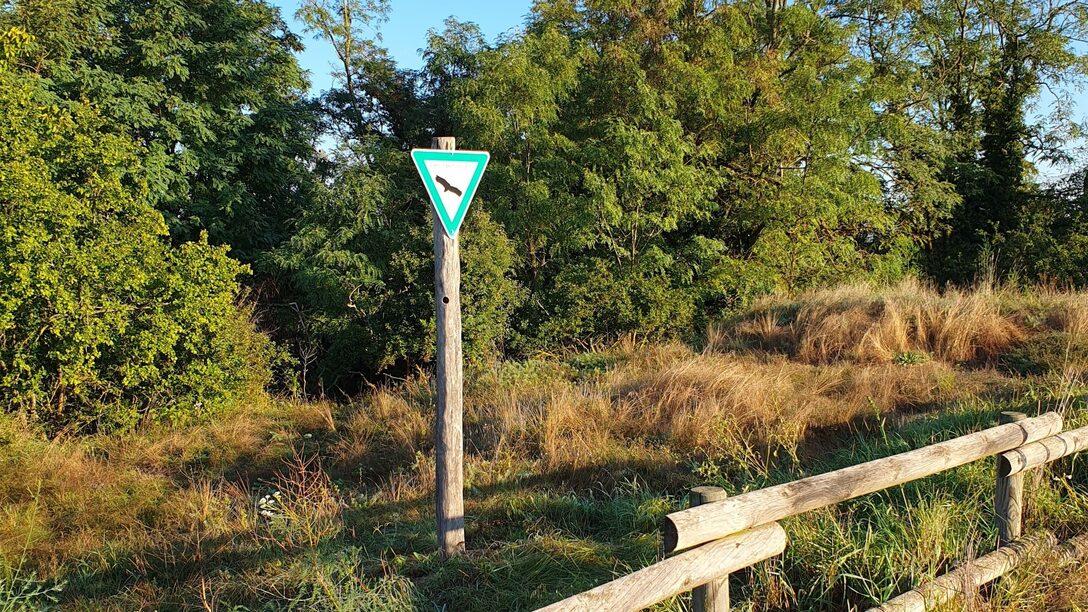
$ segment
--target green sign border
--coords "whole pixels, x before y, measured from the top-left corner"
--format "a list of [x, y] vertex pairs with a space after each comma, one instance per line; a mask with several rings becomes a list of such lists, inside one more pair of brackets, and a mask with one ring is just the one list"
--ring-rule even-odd
[[[447, 235], [452, 238], [456, 236], [467, 212], [490, 158], [489, 152], [484, 151], [420, 149], [413, 149], [410, 153], [418, 174], [421, 178], [427, 191], [433, 207], [439, 218]], [[477, 166], [471, 179], [464, 193], [456, 215], [451, 219], [447, 214], [436, 186], [433, 179], [427, 171], [425, 165], [426, 161], [443, 161], [476, 162]]]

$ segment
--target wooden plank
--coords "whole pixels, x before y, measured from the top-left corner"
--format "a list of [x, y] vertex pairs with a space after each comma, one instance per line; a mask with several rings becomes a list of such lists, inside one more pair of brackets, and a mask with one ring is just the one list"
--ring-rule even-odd
[[1064, 432], [1004, 453], [999, 457], [999, 474], [1006, 476], [1013, 475], [1031, 468], [1055, 461], [1068, 455], [1088, 449], [1088, 427]]
[[[448, 558], [465, 550], [463, 484], [463, 461], [462, 332], [460, 298], [460, 270], [458, 238], [446, 234], [436, 213], [432, 211], [435, 261], [437, 359], [436, 370], [436, 506], [438, 548]], [[455, 137], [440, 137], [432, 139], [432, 149], [452, 150], [456, 148]]]
[[1031, 551], [1042, 548], [1056, 546], [1056, 541], [1052, 535], [1045, 535], [1019, 540], [963, 565], [927, 583], [894, 598], [877, 607], [871, 609], [867, 612], [922, 612], [949, 602], [958, 597], [968, 597], [974, 594], [979, 587], [1000, 577], [1021, 563]]
[[784, 530], [776, 523], [770, 523], [705, 545], [664, 560], [595, 588], [542, 608], [540, 612], [576, 611], [597, 612], [604, 610], [615, 612], [640, 610], [675, 595], [682, 593], [779, 554], [785, 549], [787, 539]]
[[[998, 531], [998, 548], [1005, 546], [1019, 539], [1022, 534], [1022, 526], [1024, 483], [1024, 475], [1020, 473], [1008, 475], [1002, 475], [999, 468], [996, 480], [995, 491], [995, 514]], [[1027, 419], [1027, 415], [1019, 412], [1001, 412], [1000, 423], [1010, 423], [1021, 422]]]
[[[692, 612], [729, 612], [730, 608], [729, 575], [713, 580], [706, 584], [695, 588], [692, 592]], [[689, 494], [689, 507], [722, 500], [728, 497], [724, 489], [714, 486], [701, 486], [693, 488]]]
[[666, 518], [662, 531], [666, 551], [682, 550], [759, 525], [823, 507], [928, 476], [1053, 435], [1062, 429], [1062, 417], [1055, 412], [1019, 422], [999, 426], [908, 452], [745, 494], [673, 513]]

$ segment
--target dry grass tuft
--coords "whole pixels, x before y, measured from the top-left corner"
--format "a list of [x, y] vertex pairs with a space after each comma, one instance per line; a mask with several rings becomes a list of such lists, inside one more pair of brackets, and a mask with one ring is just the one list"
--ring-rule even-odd
[[866, 284], [819, 290], [803, 294], [794, 300], [768, 299], [738, 320], [711, 326], [708, 345], [711, 350], [781, 352], [806, 363], [825, 364], [844, 360], [868, 363], [890, 363], [907, 355], [920, 354], [951, 363], [991, 363], [1011, 346], [1022, 340], [1027, 333], [1016, 312], [1003, 310], [1002, 303], [1008, 301], [1009, 294], [1000, 292], [947, 290], [944, 294], [916, 280], [908, 280], [886, 289]]
[[595, 463], [601, 452], [609, 449], [613, 440], [614, 409], [608, 398], [593, 390], [576, 388], [562, 391], [548, 397], [539, 416], [539, 441], [543, 464], [548, 471], [564, 470], [579, 470]]
[[671, 361], [652, 356], [653, 367], [637, 361], [611, 375], [612, 386], [621, 393], [620, 418], [616, 424], [628, 435], [658, 434], [667, 437], [672, 448], [720, 453], [735, 449], [738, 444], [769, 444], [795, 448], [810, 428], [844, 425], [860, 417], [960, 398], [977, 391], [995, 375], [957, 372], [947, 365], [933, 362], [907, 368], [888, 364], [863, 366], [802, 364], [782, 359], [772, 360], [720, 355], [711, 353], [680, 355], [670, 349]]

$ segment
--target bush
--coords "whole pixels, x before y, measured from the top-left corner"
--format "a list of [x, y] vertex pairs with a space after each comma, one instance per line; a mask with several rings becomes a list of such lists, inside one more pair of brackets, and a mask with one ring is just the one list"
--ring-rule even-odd
[[0, 179], [0, 401], [6, 409], [23, 413], [54, 428], [111, 429], [130, 427], [144, 417], [178, 420], [211, 410], [244, 390], [267, 380], [270, 343], [256, 332], [234, 303], [244, 267], [227, 256], [227, 248], [208, 245], [206, 238], [171, 248], [163, 216], [147, 203], [149, 179], [139, 162], [142, 151], [126, 137], [118, 136], [90, 105], [64, 103], [49, 94], [40, 77], [17, 70], [18, 46], [29, 37], [17, 29], [0, 35]]

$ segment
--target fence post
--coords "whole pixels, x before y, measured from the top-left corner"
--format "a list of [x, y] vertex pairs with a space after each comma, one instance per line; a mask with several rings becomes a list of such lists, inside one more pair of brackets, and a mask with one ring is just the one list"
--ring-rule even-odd
[[[1021, 537], [1022, 529], [1022, 522], [1024, 478], [1023, 472], [1006, 476], [1002, 476], [999, 470], [996, 482], [995, 501], [995, 511], [999, 536], [998, 541], [998, 547], [1005, 546]], [[1001, 413], [999, 419], [1001, 424], [1013, 423], [1027, 419], [1027, 415], [1019, 412], [1007, 411]]]
[[[729, 612], [730, 608], [729, 579], [728, 575], [704, 585], [699, 586], [692, 590], [692, 612]], [[701, 486], [691, 489], [689, 495], [689, 506], [695, 506], [725, 499], [727, 495], [723, 488], [713, 486]]]

